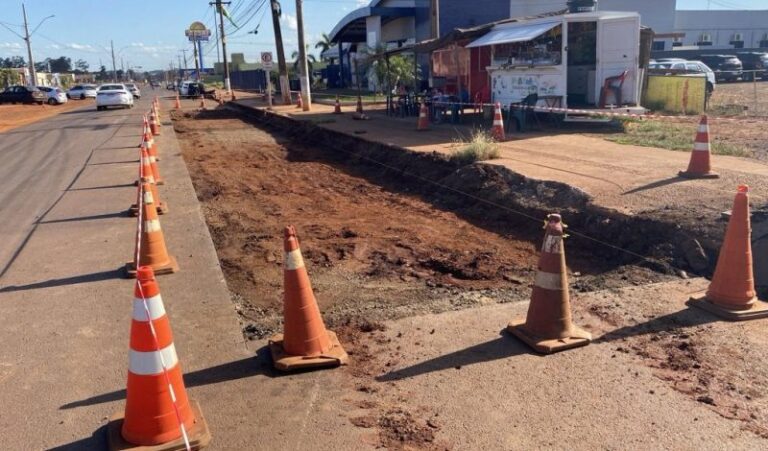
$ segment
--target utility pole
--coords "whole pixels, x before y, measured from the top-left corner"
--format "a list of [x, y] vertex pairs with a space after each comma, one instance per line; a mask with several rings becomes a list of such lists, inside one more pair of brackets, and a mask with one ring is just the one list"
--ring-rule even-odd
[[25, 33], [25, 37], [24, 39], [26, 42], [28, 53], [28, 61], [30, 77], [30, 80], [28, 80], [28, 85], [33, 86], [37, 84], [36, 80], [36, 73], [32, 53], [31, 47], [30, 36], [28, 25], [27, 15], [26, 14], [25, 5], [22, 3]]
[[117, 81], [116, 70], [116, 65], [114, 51], [114, 47], [112, 39], [110, 42], [111, 44], [111, 53], [113, 69], [113, 80], [111, 81], [115, 82]]
[[221, 42], [224, 70], [224, 88], [228, 95], [231, 94], [230, 79], [230, 72], [227, 60], [226, 45], [226, 39], [223, 18], [223, 5], [228, 5], [232, 2], [225, 2], [221, 0], [216, 0], [215, 4], [219, 14], [219, 23], [220, 29], [219, 34]]
[[196, 46], [194, 42], [193, 45], [193, 51], [195, 66], [197, 81], [200, 81], [200, 71], [198, 63], [198, 59], [197, 44]]
[[[178, 62], [178, 67], [179, 71], [181, 71], [183, 66], [182, 67], [181, 60], [181, 54], [180, 56], [177, 52]], [[179, 78], [184, 78], [182, 77], [181, 77]], [[186, 61], [186, 58], [185, 59]]]
[[[219, 47], [220, 46], [216, 45], [217, 57], [217, 63], [221, 64], [221, 59], [220, 54]], [[219, 38], [219, 34], [218, 27], [214, 25], [214, 29], [216, 42], [218, 42]], [[214, 13], [214, 22], [216, 22], [215, 19], [215, 10]]]
[[296, 7], [299, 51], [300, 67], [300, 83], [303, 109], [303, 111], [311, 111], [311, 91], [309, 83], [308, 65], [303, 22], [303, 0], [296, 0]]
[[281, 90], [283, 104], [291, 104], [290, 88], [288, 78], [287, 66], [285, 56], [279, 19], [280, 13], [280, 5], [278, 0], [270, 0], [271, 4], [271, 9], [278, 61], [279, 76], [280, 92]]
[[121, 71], [122, 75], [121, 79], [124, 79], [125, 77], [125, 69], [124, 60], [122, 56], [120, 57], [121, 61]]

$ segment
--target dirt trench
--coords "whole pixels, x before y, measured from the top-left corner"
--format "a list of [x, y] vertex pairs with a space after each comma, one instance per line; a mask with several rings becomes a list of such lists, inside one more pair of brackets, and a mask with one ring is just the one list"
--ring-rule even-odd
[[[405, 176], [393, 168], [402, 167], [432, 180], [454, 163], [430, 164], [436, 156], [416, 156], [416, 162], [395, 151], [385, 154], [387, 167], [366, 164], [365, 156], [331, 151], [320, 143], [306, 144], [290, 134], [275, 132], [233, 111], [222, 109], [195, 115], [176, 115], [174, 124], [226, 276], [248, 337], [261, 338], [279, 329], [282, 291], [282, 228], [290, 223], [296, 226], [321, 309], [331, 325], [358, 316], [374, 321], [498, 302], [523, 301], [529, 297], [546, 210], [530, 209], [524, 217], [500, 208], [498, 212], [455, 190], [491, 195], [501, 183], [509, 187], [494, 202], [510, 205], [504, 196], [517, 195], [521, 203], [529, 196], [547, 197], [561, 203], [580, 201], [582, 194], [563, 186], [535, 185], [525, 180], [509, 180], [507, 174], [493, 172], [490, 166], [480, 165], [475, 169], [453, 167], [454, 177], [444, 180], [448, 188], [428, 193], [422, 179]], [[662, 280], [665, 275], [643, 268], [594, 256], [575, 247], [569, 254], [573, 288], [578, 292]]]

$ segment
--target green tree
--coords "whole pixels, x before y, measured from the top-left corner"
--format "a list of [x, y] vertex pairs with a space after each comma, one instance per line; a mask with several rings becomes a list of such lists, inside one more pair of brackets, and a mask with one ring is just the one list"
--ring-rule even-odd
[[[321, 38], [315, 45], [315, 49], [320, 49], [320, 54], [322, 59], [322, 53], [330, 49], [334, 45], [327, 33], [322, 33]], [[330, 58], [330, 62], [333, 63], [333, 58]]]
[[11, 68], [0, 68], [0, 87], [5, 88], [9, 86], [14, 85], [20, 83], [20, 77], [19, 73]]
[[79, 59], [75, 61], [74, 65], [76, 69], [75, 72], [86, 73], [88, 72], [89, 66], [88, 62], [82, 59]]
[[[307, 44], [306, 48], [307, 56], [307, 62], [309, 77], [310, 84], [312, 83], [313, 77], [312, 72], [313, 74], [314, 63], [318, 62], [314, 55], [309, 52], [309, 47]], [[293, 69], [296, 74], [299, 74], [300, 60], [298, 51], [293, 51], [290, 58], [294, 60]]]
[[361, 53], [365, 56], [365, 70], [374, 75], [377, 81], [377, 85], [375, 89], [381, 92], [393, 89], [399, 83], [409, 86], [414, 87], [417, 77], [421, 78], [421, 72], [420, 67], [414, 65], [414, 56], [399, 54], [386, 57], [386, 45], [380, 44], [373, 48], [370, 47], [363, 49]]
[[0, 67], [5, 68], [17, 68], [26, 67], [26, 62], [24, 58], [20, 56], [11, 56], [13, 57], [0, 58]]
[[103, 65], [101, 65], [100, 69], [96, 77], [97, 80], [102, 81], [107, 80], [109, 77], [107, 73], [106, 67]]

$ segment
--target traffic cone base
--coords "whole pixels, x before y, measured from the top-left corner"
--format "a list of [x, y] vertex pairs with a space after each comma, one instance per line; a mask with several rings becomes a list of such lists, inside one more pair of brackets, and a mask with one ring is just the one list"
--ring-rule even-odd
[[685, 171], [679, 171], [678, 176], [689, 179], [715, 179], [721, 176], [717, 173], [713, 172], [703, 173], [697, 173]]
[[[155, 275], [161, 275], [170, 274], [178, 272], [180, 268], [175, 257], [171, 255], [168, 255], [169, 261], [165, 265], [157, 266], [152, 266]], [[126, 263], [125, 268], [126, 274], [128, 278], [136, 278], [136, 267], [135, 262], [131, 261]]]
[[[149, 446], [143, 445], [136, 445], [128, 442], [123, 438], [121, 433], [124, 417], [123, 412], [110, 417], [107, 427], [108, 449], [112, 451], [134, 450], [135, 451], [180, 451], [187, 450], [183, 438], [179, 438], [170, 442], [162, 444]], [[192, 427], [187, 430], [188, 438], [192, 450], [200, 450], [209, 444], [212, 437], [209, 428], [198, 403], [194, 400], [189, 399], [189, 403], [194, 415], [195, 421]]]
[[768, 317], [768, 302], [759, 301], [755, 297], [750, 303], [748, 309], [735, 309], [729, 308], [711, 301], [704, 296], [697, 298], [690, 298], [687, 305], [705, 310], [727, 320], [734, 321], [741, 321], [764, 318]]
[[526, 329], [524, 318], [510, 322], [506, 330], [521, 340], [536, 351], [545, 354], [549, 354], [574, 348], [588, 345], [591, 341], [591, 334], [575, 326], [571, 328], [569, 337], [552, 339], [550, 338], [538, 337]]
[[[167, 205], [164, 201], [161, 201], [159, 205], [156, 206], [158, 215], [163, 215], [169, 212], [169, 209]], [[128, 212], [129, 216], [136, 217], [138, 216], [138, 208], [137, 204], [133, 204], [129, 207]]]
[[331, 331], [327, 331], [329, 339], [331, 343], [331, 348], [326, 352], [318, 356], [304, 356], [290, 355], [286, 353], [283, 347], [283, 334], [276, 334], [269, 339], [269, 346], [275, 368], [282, 371], [290, 371], [314, 368], [329, 367], [333, 367], [347, 364], [349, 359], [348, 355], [341, 345], [335, 333]]

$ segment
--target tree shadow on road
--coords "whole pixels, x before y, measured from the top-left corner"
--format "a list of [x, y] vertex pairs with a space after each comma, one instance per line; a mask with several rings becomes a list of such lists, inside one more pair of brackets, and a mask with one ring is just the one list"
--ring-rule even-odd
[[52, 224], [74, 222], [84, 221], [105, 219], [121, 217], [126, 217], [126, 211], [119, 211], [121, 212], [116, 212], [97, 215], [82, 216], [78, 217], [58, 219], [44, 221], [40, 221], [39, 224]]
[[532, 352], [527, 346], [504, 331], [502, 331], [501, 336], [491, 341], [486, 342], [415, 364], [408, 367], [392, 371], [375, 379], [380, 382], [395, 381], [453, 368], [458, 369], [464, 366], [508, 358], [524, 354], [539, 355]]

